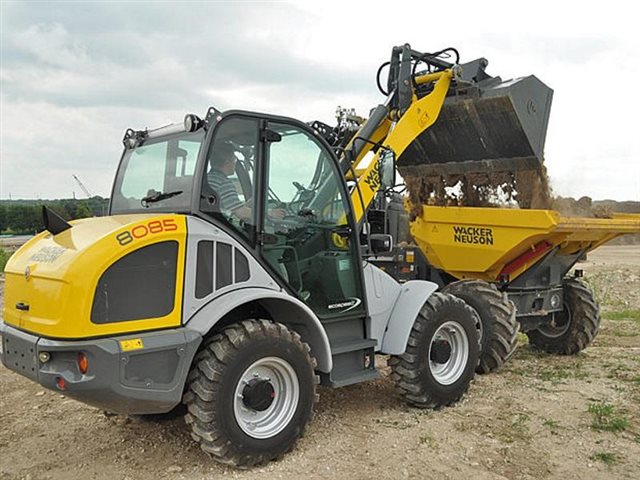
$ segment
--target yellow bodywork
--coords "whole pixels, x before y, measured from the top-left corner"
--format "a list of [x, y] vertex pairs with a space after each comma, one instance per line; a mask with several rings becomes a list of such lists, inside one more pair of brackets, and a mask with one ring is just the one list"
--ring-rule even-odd
[[[179, 326], [181, 322], [181, 312], [186, 242], [186, 217], [182, 215], [168, 215], [138, 214], [91, 218], [70, 222], [73, 227], [56, 235], [44, 231], [22, 246], [10, 259], [5, 269], [5, 301], [3, 315], [5, 323], [26, 331], [52, 338], [78, 338], [95, 337]], [[142, 247], [167, 240], [178, 241], [178, 252], [174, 309], [164, 317], [102, 324], [91, 323], [91, 311], [96, 287], [101, 276], [109, 266], [129, 253]], [[19, 304], [28, 305], [28, 311], [17, 308]]]
[[[419, 99], [414, 96], [410, 107], [401, 115], [397, 112], [391, 112], [391, 117], [400, 116], [399, 120], [394, 123], [387, 118], [377, 128], [365, 147], [354, 162], [354, 171], [357, 178], [357, 187], [352, 190], [351, 198], [356, 222], [360, 221], [380, 188], [381, 180], [379, 172], [381, 155], [388, 149], [392, 150], [396, 157], [400, 156], [404, 151], [418, 136], [432, 125], [437, 119], [450, 85], [453, 74], [450, 68], [439, 72], [416, 77], [416, 83], [420, 84], [434, 82], [433, 90], [427, 95]], [[366, 155], [379, 141], [382, 146], [370, 162]], [[359, 138], [357, 132], [353, 139]], [[353, 178], [347, 174], [348, 180]], [[346, 148], [351, 148], [351, 142]]]
[[591, 250], [622, 234], [640, 232], [640, 215], [620, 214], [608, 219], [563, 217], [557, 212], [549, 210], [530, 210], [494, 208], [422, 206], [422, 214], [411, 223], [411, 234], [431, 265], [448, 273], [459, 279], [472, 278], [493, 281], [499, 280], [501, 273], [508, 269], [511, 281], [528, 269], [552, 248], [558, 248], [557, 255], [569, 255]]

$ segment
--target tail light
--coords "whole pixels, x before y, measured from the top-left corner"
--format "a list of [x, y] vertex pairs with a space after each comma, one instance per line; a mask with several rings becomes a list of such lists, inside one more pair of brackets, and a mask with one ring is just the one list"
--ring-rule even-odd
[[87, 373], [88, 369], [88, 360], [86, 355], [84, 352], [80, 352], [79, 354], [78, 352], [77, 362], [79, 370], [83, 375]]

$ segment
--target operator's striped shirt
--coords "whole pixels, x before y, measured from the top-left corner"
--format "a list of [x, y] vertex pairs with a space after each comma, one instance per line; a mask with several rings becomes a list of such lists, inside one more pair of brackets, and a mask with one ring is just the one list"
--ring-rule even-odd
[[207, 178], [208, 182], [217, 195], [220, 203], [220, 208], [223, 213], [229, 213], [244, 204], [240, 199], [233, 183], [224, 173], [217, 169], [214, 168], [208, 173]]

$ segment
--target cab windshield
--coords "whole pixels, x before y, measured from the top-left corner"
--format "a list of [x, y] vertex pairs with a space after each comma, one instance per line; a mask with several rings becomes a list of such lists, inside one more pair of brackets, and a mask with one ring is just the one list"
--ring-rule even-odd
[[126, 151], [117, 173], [111, 203], [111, 213], [115, 214], [136, 211], [189, 211], [191, 204], [193, 179], [199, 151], [204, 137], [203, 129], [193, 133], [181, 133], [148, 141], [137, 147]]

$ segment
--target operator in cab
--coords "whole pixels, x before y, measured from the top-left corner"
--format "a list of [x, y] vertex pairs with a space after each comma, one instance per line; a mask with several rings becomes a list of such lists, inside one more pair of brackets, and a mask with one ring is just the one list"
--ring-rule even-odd
[[[223, 214], [228, 217], [232, 215], [244, 221], [251, 222], [253, 217], [252, 207], [253, 201], [243, 202], [240, 198], [236, 186], [230, 178], [235, 172], [237, 159], [236, 151], [232, 145], [228, 144], [221, 144], [216, 146], [211, 162], [211, 168], [207, 175], [207, 180], [212, 189], [216, 192], [220, 203], [220, 209]], [[282, 208], [268, 210], [268, 217], [275, 219], [282, 219], [286, 213]]]

